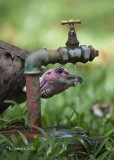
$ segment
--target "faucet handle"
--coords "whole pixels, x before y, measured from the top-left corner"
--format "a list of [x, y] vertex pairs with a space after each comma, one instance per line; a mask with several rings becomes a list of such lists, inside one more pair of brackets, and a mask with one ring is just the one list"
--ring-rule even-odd
[[63, 25], [68, 24], [70, 25], [70, 30], [68, 34], [68, 41], [66, 42], [66, 46], [69, 48], [74, 48], [79, 47], [79, 40], [78, 42], [77, 38], [74, 26], [75, 23], [80, 24], [81, 24], [81, 20], [75, 20], [71, 19], [67, 21], [61, 21], [62, 26]]
[[67, 21], [62, 20], [64, 21], [61, 21], [62, 26], [63, 25], [68, 24], [70, 25], [71, 24], [76, 24], [74, 23], [81, 24], [81, 20], [75, 20], [71, 19]]

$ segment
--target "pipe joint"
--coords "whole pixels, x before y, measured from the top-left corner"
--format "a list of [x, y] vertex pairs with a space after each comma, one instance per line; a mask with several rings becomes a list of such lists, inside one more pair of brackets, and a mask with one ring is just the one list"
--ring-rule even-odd
[[68, 51], [66, 47], [60, 47], [59, 49], [61, 53], [63, 62], [66, 63], [68, 62], [69, 58], [69, 56]]
[[24, 74], [37, 74], [41, 73], [41, 65], [47, 65], [48, 64], [49, 56], [48, 51], [45, 49], [41, 49], [43, 50], [39, 50], [34, 52], [27, 57], [25, 63], [25, 70]]
[[89, 60], [90, 58], [90, 48], [89, 50], [88, 46], [84, 45], [81, 45], [80, 47], [82, 51], [84, 60]]
[[85, 62], [92, 61], [97, 55], [98, 57], [98, 51], [96, 50], [91, 46], [82, 45], [78, 47], [73, 49], [65, 47], [60, 47], [59, 49], [61, 53], [62, 59], [62, 64], [68, 63], [69, 62], [74, 64], [78, 62], [87, 63]]
[[44, 49], [36, 51], [31, 54], [26, 58], [25, 65], [25, 74], [37, 74], [41, 73], [41, 66], [44, 65], [46, 66], [47, 65], [51, 63], [53, 64], [58, 63], [62, 64], [71, 63], [76, 64], [74, 63], [80, 62], [85, 63], [89, 61], [92, 61], [97, 55], [98, 57], [98, 51], [96, 50], [91, 46], [82, 45], [78, 47], [73, 49], [65, 47], [61, 47], [56, 50], [50, 50]]

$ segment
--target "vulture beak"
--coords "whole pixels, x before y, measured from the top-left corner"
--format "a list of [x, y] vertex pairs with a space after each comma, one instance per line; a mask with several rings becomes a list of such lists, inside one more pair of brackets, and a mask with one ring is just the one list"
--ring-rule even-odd
[[83, 78], [78, 76], [76, 76], [69, 74], [69, 75], [61, 77], [59, 80], [60, 82], [64, 84], [68, 84], [70, 86], [76, 86], [77, 83], [82, 83], [83, 82]]

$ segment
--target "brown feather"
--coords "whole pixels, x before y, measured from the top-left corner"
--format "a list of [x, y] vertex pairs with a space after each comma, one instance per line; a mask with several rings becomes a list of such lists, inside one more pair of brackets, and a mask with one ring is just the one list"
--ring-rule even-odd
[[26, 57], [30, 54], [30, 51], [24, 50], [17, 47], [4, 42], [0, 41], [0, 115], [9, 105], [8, 103], [4, 103], [4, 100], [13, 100], [17, 102], [18, 103], [20, 103], [26, 100], [26, 94], [22, 92], [22, 89], [25, 85], [25, 77], [23, 73], [24, 71], [24, 65]]

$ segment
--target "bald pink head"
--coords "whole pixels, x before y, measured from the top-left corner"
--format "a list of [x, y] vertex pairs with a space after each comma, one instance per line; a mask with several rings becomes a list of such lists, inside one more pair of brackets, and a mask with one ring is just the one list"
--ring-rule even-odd
[[61, 67], [57, 67], [59, 68], [54, 68], [49, 70], [45, 73], [44, 73], [40, 79], [40, 89], [41, 97], [44, 98], [49, 98], [63, 91], [72, 86], [75, 86], [78, 82], [80, 83], [84, 80], [80, 77], [72, 75], [65, 69]]

